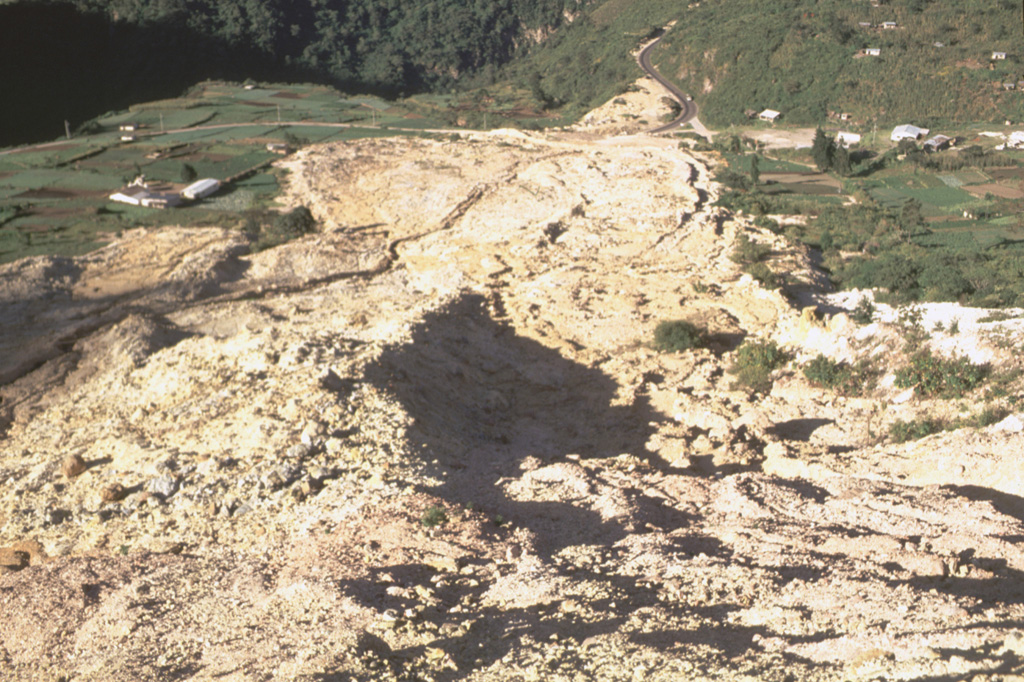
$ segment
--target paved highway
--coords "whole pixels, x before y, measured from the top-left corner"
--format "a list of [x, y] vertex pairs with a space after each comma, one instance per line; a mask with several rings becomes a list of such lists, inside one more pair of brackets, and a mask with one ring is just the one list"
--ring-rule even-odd
[[665, 132], [682, 126], [697, 116], [697, 105], [674, 84], [663, 77], [653, 66], [650, 60], [651, 51], [660, 42], [664, 35], [664, 34], [644, 47], [638, 55], [638, 61], [641, 68], [670, 92], [672, 96], [678, 100], [681, 106], [681, 115], [671, 122], [649, 131], [653, 134]]

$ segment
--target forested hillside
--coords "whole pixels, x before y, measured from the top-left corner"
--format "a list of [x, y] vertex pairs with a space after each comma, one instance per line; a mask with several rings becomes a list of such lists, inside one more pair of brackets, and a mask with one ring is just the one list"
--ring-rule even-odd
[[[705, 0], [688, 4], [668, 0], [605, 0], [588, 3], [582, 16], [509, 65], [502, 73], [518, 83], [527, 84], [550, 104], [565, 106], [575, 114], [625, 89], [638, 73], [629, 52], [657, 28], [676, 22], [652, 57], [662, 73], [676, 81], [699, 102], [702, 121], [715, 127], [746, 122], [745, 111], [771, 108], [783, 111], [785, 122], [801, 125], [820, 125], [831, 111], [846, 112], [865, 125], [913, 121], [920, 125], [937, 125], [944, 122], [1021, 120], [1024, 116], [1024, 92], [1016, 83], [1024, 77], [1024, 52], [1021, 41], [1021, 4], [1014, 0]], [[879, 48], [878, 57], [866, 54], [867, 48]], [[991, 59], [994, 52], [1006, 53], [1006, 59]], [[1004, 83], [1014, 83], [1014, 90], [1004, 89]]]
[[[688, 5], [669, 0], [225, 0], [20, 0], [0, 5], [0, 145], [59, 135], [67, 118], [74, 125], [100, 113], [146, 99], [174, 96], [204, 78], [316, 81], [350, 91], [397, 96], [508, 84], [532, 96], [537, 106], [573, 117], [622, 91], [640, 74], [630, 52], [668, 22], [677, 22], [654, 56], [655, 63], [697, 99], [704, 122], [717, 127], [745, 121], [744, 111], [770, 108], [782, 110], [786, 123], [820, 124], [830, 111], [848, 112], [864, 124], [912, 120], [921, 126], [953, 121], [995, 121], [1024, 119], [1024, 93], [1015, 84], [1024, 77], [1024, 52], [1020, 48], [1020, 5], [1014, 0], [811, 0], [706, 0]], [[993, 52], [1006, 52], [1006, 59], [992, 59]], [[878, 48], [878, 56], [864, 54], [866, 48]]]
[[71, 0], [54, 2], [24, 0], [0, 6], [0, 84], [6, 104], [0, 112], [0, 144], [58, 135], [66, 118], [74, 124], [104, 111], [143, 99], [174, 95], [203, 78], [270, 78], [327, 82], [347, 90], [393, 95], [448, 89], [467, 82], [486, 83], [493, 79], [499, 67], [575, 16], [577, 0], [493, 0], [468, 3], [458, 0], [407, 1], [387, 0]]
[[[861, 121], [913, 121], [920, 126], [948, 121], [985, 121], [1020, 120], [1024, 114], [1024, 93], [1003, 87], [1024, 77], [1021, 31], [1021, 4], [1016, 0], [851, 0], [706, 0], [687, 9], [682, 25], [667, 36], [657, 58], [666, 74], [677, 79], [700, 102], [702, 121], [716, 125], [743, 122], [746, 109], [772, 108], [782, 111], [787, 122], [812, 125], [823, 121], [829, 110], [848, 112]], [[879, 48], [877, 57], [863, 54], [865, 48]], [[992, 59], [993, 52], [1006, 52], [1006, 59]]]

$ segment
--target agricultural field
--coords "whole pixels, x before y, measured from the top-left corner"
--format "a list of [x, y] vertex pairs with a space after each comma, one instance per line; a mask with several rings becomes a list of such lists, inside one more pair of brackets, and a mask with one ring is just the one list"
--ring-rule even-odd
[[[1016, 224], [1024, 194], [1024, 151], [1001, 149], [1007, 131], [992, 132], [992, 125], [975, 124], [950, 130], [933, 131], [956, 136], [959, 141], [957, 148], [929, 155], [930, 160], [940, 161], [954, 157], [969, 146], [988, 158], [982, 167], [966, 166], [950, 170], [923, 167], [897, 156], [894, 147], [880, 129], [872, 138], [877, 141], [852, 148], [853, 170], [847, 177], [817, 171], [809, 148], [758, 149], [760, 177], [759, 192], [798, 200], [823, 199], [830, 195], [850, 196], [860, 192], [873, 203], [896, 212], [910, 199], [921, 202], [921, 212], [930, 229], [1000, 229], [1011, 223]], [[752, 126], [730, 126], [721, 137], [730, 141], [734, 136], [750, 147], [739, 153], [727, 148], [730, 143], [724, 143], [719, 151], [728, 168], [748, 176], [754, 154], [753, 139], [768, 125], [756, 123]]]
[[[843, 153], [831, 146], [825, 156], [811, 148], [768, 150], [751, 139], [755, 129], [720, 134], [709, 147], [719, 152], [725, 162], [715, 175], [729, 189], [720, 195], [719, 205], [757, 215], [804, 215], [803, 219], [779, 227], [788, 235], [822, 251], [822, 264], [838, 287], [877, 288], [895, 300], [957, 301], [983, 307], [1024, 306], [1024, 193], [1024, 151], [1004, 148], [1010, 130], [996, 132], [979, 127], [941, 132], [957, 139], [954, 148], [929, 154], [919, 146], [903, 144], [898, 148], [885, 139]], [[844, 173], [816, 171], [819, 163], [825, 167], [841, 159]], [[757, 172], [753, 171], [753, 158], [758, 158]]]
[[[17, 149], [0, 150], [0, 263], [40, 254], [78, 255], [102, 245], [113, 234], [132, 227], [167, 223], [232, 225], [241, 223], [245, 211], [273, 207], [280, 171], [268, 165], [280, 156], [267, 150], [268, 143], [284, 143], [293, 148], [312, 143], [385, 135], [419, 135], [442, 126], [439, 120], [407, 107], [371, 97], [348, 97], [332, 89], [313, 85], [247, 85], [218, 82], [200, 83], [183, 97], [134, 105], [126, 111], [111, 112], [84, 125], [71, 138]], [[188, 178], [214, 178], [226, 183], [217, 194], [190, 205], [165, 210], [141, 208], [111, 201], [108, 197], [140, 175], [159, 185], [162, 191], [178, 191], [189, 183]], [[121, 126], [136, 125], [136, 131], [121, 131]]]

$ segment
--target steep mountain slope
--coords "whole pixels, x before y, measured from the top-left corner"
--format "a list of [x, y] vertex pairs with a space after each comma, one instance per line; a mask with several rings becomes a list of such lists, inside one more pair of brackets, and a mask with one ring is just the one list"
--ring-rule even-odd
[[[784, 112], [784, 122], [800, 125], [821, 125], [830, 112], [845, 112], [861, 125], [913, 122], [927, 127], [943, 122], [1018, 121], [1024, 118], [1024, 104], [1017, 90], [1003, 89], [1023, 76], [1019, 47], [1020, 5], [1013, 1], [892, 0], [875, 3], [840, 0], [790, 0], [768, 3], [751, 0], [709, 0], [685, 4], [661, 1], [639, 2], [607, 0], [589, 4], [586, 14], [509, 68], [521, 79], [537, 73], [540, 85], [549, 98], [584, 110], [620, 91], [631, 81], [628, 53], [646, 34], [672, 22], [675, 26], [653, 55], [656, 66], [698, 101], [703, 122], [714, 127], [747, 123], [746, 111], [772, 108]], [[879, 48], [879, 56], [866, 56], [865, 48]], [[997, 51], [1007, 57], [992, 59]]]
[[[943, 434], [907, 447], [878, 440], [872, 430], [933, 403], [880, 384], [867, 398], [844, 398], [808, 384], [792, 366], [779, 371], [767, 395], [734, 388], [728, 369], [743, 338], [774, 337], [800, 357], [820, 352], [896, 359], [899, 328], [886, 322], [857, 331], [843, 313], [818, 320], [742, 274], [729, 255], [741, 234], [773, 248], [772, 265], [817, 286], [807, 254], [708, 203], [718, 195], [706, 160], [647, 136], [609, 136], [582, 128], [541, 134], [502, 131], [440, 139], [375, 139], [310, 147], [290, 159], [289, 203], [311, 206], [323, 227], [318, 234], [250, 256], [239, 233], [217, 228], [132, 231], [106, 248], [79, 259], [34, 258], [0, 268], [0, 318], [4, 326], [0, 492], [0, 663], [5, 679], [146, 680], [192, 679], [409, 680], [678, 680], [1005, 679], [1024, 672], [1020, 480], [1019, 422]], [[708, 348], [659, 354], [647, 345], [657, 322], [688, 317], [711, 333]], [[619, 128], [655, 106], [661, 93], [642, 81], [629, 99], [589, 118]], [[1013, 351], [988, 341], [993, 364], [1011, 364]]]
[[350, 92], [369, 92], [394, 96], [431, 91], [444, 92], [476, 76], [490, 83], [497, 69], [569, 20], [578, 9], [575, 0], [509, 0], [470, 4], [452, 1], [399, 3], [387, 0], [332, 2], [269, 0], [222, 1], [202, 0], [69, 0], [62, 2], [24, 0], [0, 4], [0, 81], [7, 104], [0, 113], [0, 145], [51, 138], [63, 133], [65, 118], [74, 126], [101, 113], [143, 100], [172, 97], [205, 78], [325, 82]]
[[[744, 122], [744, 110], [770, 108], [783, 111], [789, 123], [820, 125], [830, 111], [851, 113], [859, 123], [916, 121], [920, 126], [947, 121], [955, 122], [1021, 120], [1024, 110], [1017, 92], [1003, 90], [1003, 83], [1020, 79], [1019, 31], [1021, 7], [1016, 2], [964, 2], [901, 0], [879, 3], [837, 1], [762, 3], [748, 1], [712, 0], [690, 9], [682, 20], [682, 29], [666, 37], [661, 64], [666, 73], [674, 74], [701, 104], [702, 118], [714, 125]], [[865, 56], [865, 48], [879, 48], [879, 56]], [[1008, 59], [992, 60], [993, 52], [1008, 54]]]

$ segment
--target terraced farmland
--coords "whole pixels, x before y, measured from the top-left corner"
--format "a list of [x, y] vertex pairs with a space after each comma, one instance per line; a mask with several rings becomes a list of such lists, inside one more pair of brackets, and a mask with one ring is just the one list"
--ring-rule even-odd
[[247, 85], [208, 81], [198, 85], [184, 97], [135, 105], [126, 111], [111, 112], [87, 124], [71, 138], [25, 148], [0, 151], [0, 263], [43, 253], [77, 255], [102, 245], [109, 234], [137, 226], [165, 224], [171, 218], [166, 212], [112, 202], [108, 196], [142, 174], [168, 191], [181, 190], [190, 176], [235, 180], [210, 199], [173, 209], [173, 222], [185, 225], [239, 225], [246, 210], [273, 207], [279, 172], [268, 164], [279, 157], [267, 149], [268, 143], [287, 144], [292, 148], [321, 141], [401, 134], [426, 134], [425, 129], [441, 127], [439, 123], [402, 107], [371, 97], [348, 97], [328, 87], [309, 85]]

